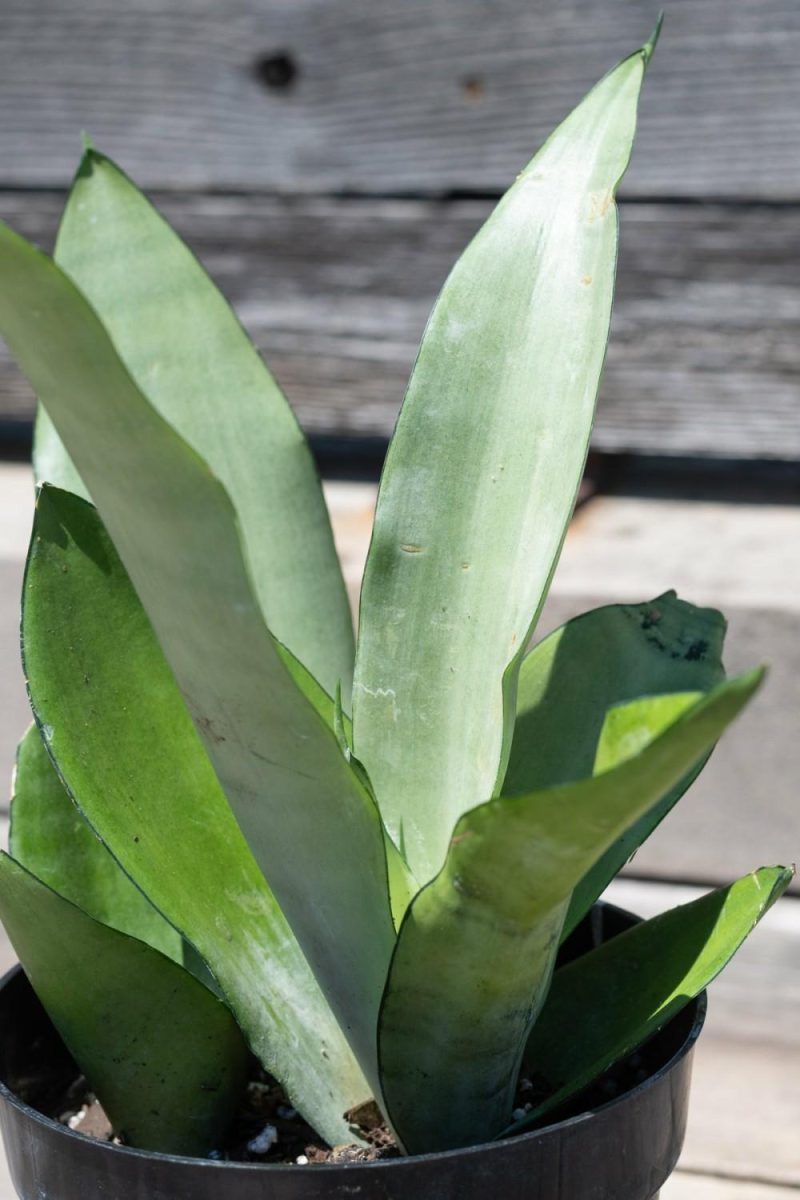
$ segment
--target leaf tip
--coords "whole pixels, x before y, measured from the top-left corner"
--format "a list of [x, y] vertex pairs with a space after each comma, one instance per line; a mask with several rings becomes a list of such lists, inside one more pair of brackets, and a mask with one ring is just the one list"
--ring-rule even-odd
[[91, 136], [85, 130], [81, 132], [82, 153], [73, 183], [91, 177], [95, 170], [104, 165], [113, 164], [97, 147]]
[[646, 67], [648, 65], [656, 49], [663, 25], [664, 19], [664, 10], [661, 10], [658, 15], [655, 26], [648, 40], [642, 47], [642, 53]]
[[788, 866], [776, 866], [772, 868], [762, 868], [753, 874], [757, 879], [761, 876], [772, 876], [770, 890], [764, 905], [762, 915], [766, 914], [786, 892], [796, 875], [796, 864], [792, 863]]

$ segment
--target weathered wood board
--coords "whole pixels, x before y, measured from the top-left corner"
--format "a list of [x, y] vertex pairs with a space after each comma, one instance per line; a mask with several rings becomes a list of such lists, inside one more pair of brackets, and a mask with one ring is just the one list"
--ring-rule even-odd
[[[800, 459], [800, 292], [796, 272], [800, 254], [800, 219], [792, 207], [638, 204], [623, 207], [618, 298], [594, 441], [600, 451]], [[163, 211], [195, 249], [233, 303], [287, 391], [306, 429], [320, 434], [389, 435], [430, 306], [452, 263], [490, 209], [489, 202], [465, 201], [286, 199], [264, 196], [159, 196]], [[23, 233], [50, 247], [63, 201], [61, 195], [0, 192], [0, 216]], [[27, 419], [32, 411], [32, 397], [3, 349], [0, 355], [0, 418]]]
[[[6, 183], [61, 185], [70, 177], [78, 132], [85, 128], [149, 186], [263, 188], [308, 192], [357, 191], [368, 193], [495, 190], [506, 186], [549, 130], [608, 68], [648, 37], [659, 6], [646, 0], [565, 0], [370, 0], [192, 0], [129, 0], [124, 6], [109, 0], [17, 0], [4, 6], [0, 69], [0, 174]], [[791, 0], [730, 4], [722, 0], [671, 0], [665, 32], [642, 105], [640, 146], [625, 191], [630, 195], [798, 199], [800, 195], [800, 72], [800, 8]]]
[[777, 1186], [703, 1175], [678, 1170], [661, 1192], [659, 1200], [790, 1200], [797, 1197], [798, 1189], [791, 1187]]

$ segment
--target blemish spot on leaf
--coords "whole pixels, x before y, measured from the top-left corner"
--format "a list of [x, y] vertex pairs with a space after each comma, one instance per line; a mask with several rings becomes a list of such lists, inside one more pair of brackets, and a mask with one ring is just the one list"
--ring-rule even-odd
[[586, 275], [581, 278], [581, 283], [587, 286], [591, 285], [593, 280], [591, 275]]
[[604, 217], [613, 203], [614, 198], [613, 191], [609, 189], [590, 193], [589, 200], [589, 209], [588, 220], [590, 224], [595, 220]]
[[686, 661], [697, 661], [703, 659], [709, 648], [707, 639], [696, 639], [688, 648], [684, 656]]
[[[647, 643], [653, 645], [660, 651], [666, 652], [667, 647], [664, 641], [658, 636], [654, 634], [649, 634], [646, 638]], [[671, 657], [677, 657], [676, 652]]]
[[402, 544], [401, 542], [399, 549], [405, 553], [410, 554], [419, 554], [424, 552], [423, 547], [415, 544]]
[[642, 616], [641, 628], [645, 631], [654, 627], [661, 621], [662, 613], [657, 609], [650, 609]]

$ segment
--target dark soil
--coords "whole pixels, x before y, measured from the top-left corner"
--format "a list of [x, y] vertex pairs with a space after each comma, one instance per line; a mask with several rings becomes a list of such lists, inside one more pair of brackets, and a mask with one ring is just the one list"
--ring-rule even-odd
[[[658, 1046], [649, 1042], [624, 1060], [612, 1066], [582, 1092], [547, 1114], [538, 1124], [549, 1125], [600, 1107], [617, 1097], [631, 1090], [658, 1070], [665, 1062], [664, 1054], [658, 1052]], [[521, 1120], [553, 1091], [534, 1075], [521, 1074], [515, 1100], [514, 1119]], [[520, 1132], [528, 1132], [537, 1125], [533, 1124]]]
[[[354, 1142], [330, 1148], [292, 1108], [279, 1085], [254, 1062], [250, 1080], [224, 1149], [213, 1157], [231, 1161], [271, 1163], [310, 1163], [371, 1161], [399, 1156], [396, 1145], [375, 1104], [364, 1105], [346, 1114], [353, 1127]], [[88, 1136], [115, 1141], [108, 1119], [72, 1060], [44, 1014], [31, 1011], [35, 1037], [20, 1039], [18, 1060], [8, 1065], [14, 1093], [39, 1111]], [[626, 1059], [610, 1068], [584, 1091], [557, 1110], [550, 1112], [539, 1124], [548, 1125], [595, 1109], [632, 1089], [663, 1067], [675, 1051], [675, 1034], [668, 1026]], [[583, 922], [560, 950], [559, 965], [570, 961], [630, 923], [612, 910], [595, 910], [591, 919]], [[550, 1093], [544, 1080], [522, 1076], [516, 1097], [514, 1116], [518, 1121]], [[32, 997], [32, 1006], [40, 1007]]]
[[[346, 1114], [355, 1134], [363, 1140], [329, 1148], [288, 1102], [280, 1086], [254, 1063], [253, 1077], [248, 1085], [224, 1149], [210, 1156], [221, 1160], [283, 1164], [302, 1164], [367, 1162], [400, 1156], [393, 1138], [373, 1101]], [[664, 1063], [657, 1036], [625, 1060], [609, 1069], [595, 1083], [556, 1112], [548, 1114], [542, 1123], [549, 1124], [600, 1106], [638, 1085]], [[107, 1141], [116, 1140], [105, 1113], [82, 1076], [53, 1102], [47, 1114], [84, 1135]], [[514, 1118], [520, 1119], [548, 1095], [546, 1087], [534, 1077], [522, 1076], [516, 1096]]]
[[[254, 1063], [253, 1073], [223, 1150], [212, 1153], [211, 1157], [226, 1161], [295, 1164], [366, 1162], [399, 1156], [394, 1140], [374, 1102], [362, 1105], [346, 1114], [355, 1135], [363, 1140], [329, 1148], [289, 1103], [281, 1087]], [[46, 1114], [84, 1135], [106, 1141], [117, 1141], [105, 1112], [81, 1075], [59, 1096], [53, 1099]]]

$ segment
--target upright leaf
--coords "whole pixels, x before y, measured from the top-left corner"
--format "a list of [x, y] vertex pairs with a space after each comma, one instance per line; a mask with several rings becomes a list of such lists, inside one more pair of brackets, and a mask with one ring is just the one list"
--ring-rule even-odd
[[439, 871], [456, 818], [499, 790], [513, 724], [516, 670], [555, 567], [584, 466], [609, 326], [617, 247], [615, 190], [629, 160], [648, 47], [620, 63], [558, 128], [520, 176], [451, 272], [429, 321], [384, 468], [362, 594], [354, 692], [354, 748], [373, 781], [386, 824], [421, 885]]
[[529, 1033], [546, 997], [570, 894], [578, 881], [601, 855], [701, 758], [758, 687], [762, 673], [756, 672], [727, 682], [687, 709], [683, 697], [671, 697], [673, 720], [662, 710], [665, 726], [641, 752], [602, 774], [521, 796], [502, 796], [472, 810], [457, 822], [443, 871], [413, 900], [400, 931], [381, 1012], [380, 1048], [383, 1094], [391, 1120], [407, 1150], [417, 1152], [463, 1146], [490, 1139], [509, 1124], [520, 1061]]
[[[618, 873], [671, 810], [703, 768], [708, 759], [707, 755], [697, 761], [686, 775], [617, 839], [580, 880], [573, 891], [562, 931], [562, 941], [566, 939], [592, 907]], [[697, 702], [702, 693], [671, 693], [665, 696], [647, 697], [609, 709], [600, 735], [594, 769], [595, 774], [609, 770], [644, 746], [666, 723]]]
[[81, 815], [62, 785], [44, 746], [38, 728], [31, 726], [18, 747], [12, 799], [9, 847], [12, 857], [46, 885], [99, 922], [144, 941], [179, 963], [183, 957], [182, 940], [179, 933], [172, 927], [127, 876]]
[[23, 597], [23, 650], [32, 704], [62, 778], [89, 823], [152, 902], [188, 938], [211, 969], [257, 1055], [320, 1134], [334, 1144], [350, 1137], [342, 1114], [368, 1094], [368, 1088], [304, 958], [235, 821], [141, 605], [94, 508], [70, 494], [46, 486], [39, 495]]
[[70, 1051], [98, 1095], [114, 1127], [132, 1147], [178, 1154], [201, 1155], [221, 1145], [246, 1081], [247, 1050], [237, 1026], [225, 1005], [183, 968], [148, 945], [101, 924], [58, 895], [3, 853], [0, 857], [0, 916], [37, 994]]
[[[687, 691], [708, 691], [724, 678], [721, 656], [726, 624], [717, 610], [697, 608], [669, 592], [643, 604], [603, 606], [566, 623], [533, 648], [523, 660], [520, 671], [517, 712], [509, 763], [503, 787], [504, 794], [521, 793], [579, 778], [599, 769], [596, 757], [608, 709], [637, 697]], [[576, 887], [562, 933], [567, 936], [632, 854], [683, 795], [708, 760], [703, 759], [606, 853]], [[645, 709], [628, 708], [626, 720], [642, 719]]]
[[55, 257], [97, 311], [131, 377], [157, 411], [186, 439], [223, 483], [236, 509], [257, 595], [270, 628], [332, 693], [340, 681], [349, 706], [354, 647], [350, 610], [316, 468], [293, 412], [227, 303], [188, 248], [128, 178], [107, 158], [88, 148], [77, 173], [60, 228]]
[[[382, 828], [372, 797], [344, 758], [335, 737], [285, 667], [256, 602], [240, 540], [236, 515], [226, 492], [207, 466], [148, 402], [124, 368], [106, 331], [77, 288], [52, 261], [7, 229], [0, 229], [0, 329], [44, 404], [97, 507], [149, 617], [236, 816], [276, 898], [372, 1085], [376, 1086], [375, 1021], [394, 939]], [[307, 899], [313, 879], [314, 905]]]
[[589, 611], [563, 625], [532, 648], [521, 663], [515, 725], [508, 766], [502, 789], [505, 794], [519, 793], [579, 778], [591, 773], [606, 712], [611, 707], [636, 698], [672, 692], [707, 691], [725, 678], [721, 660], [726, 624], [721, 612], [697, 607], [681, 600], [671, 591], [644, 603], [608, 605]]
[[758, 922], [789, 885], [794, 872], [782, 867], [762, 868], [725, 887], [638, 925], [557, 971], [546, 1003], [525, 1050], [525, 1066], [549, 1094], [514, 1129], [530, 1126], [580, 1091], [614, 1063], [624, 1058], [670, 1020], [717, 976]]

